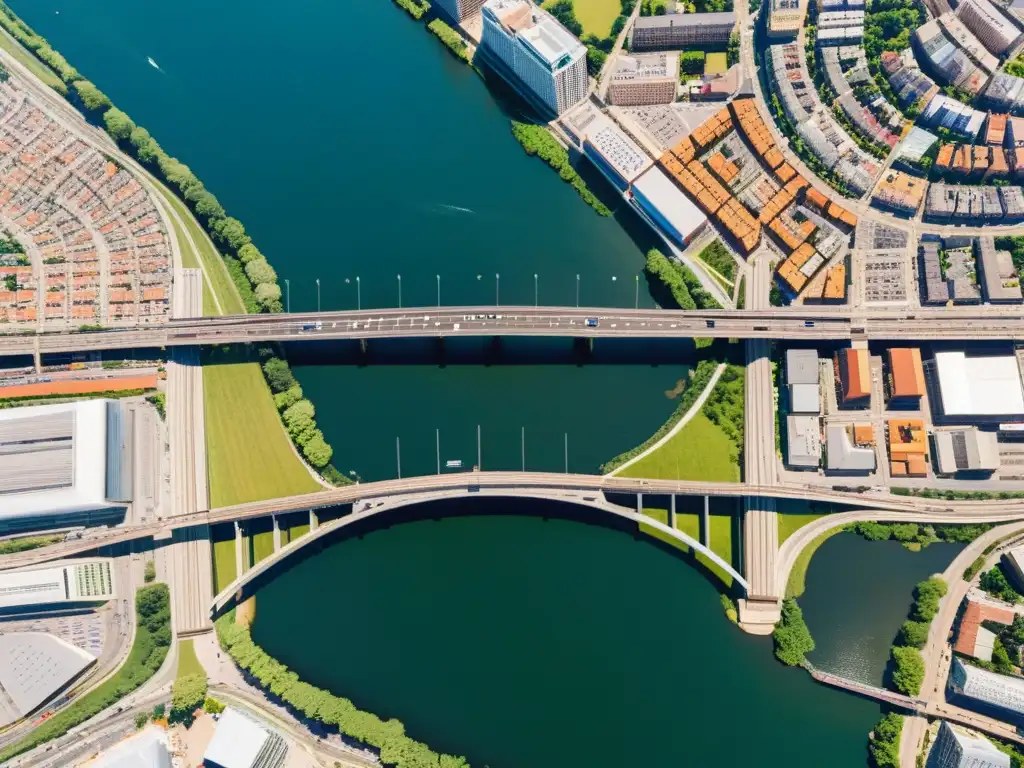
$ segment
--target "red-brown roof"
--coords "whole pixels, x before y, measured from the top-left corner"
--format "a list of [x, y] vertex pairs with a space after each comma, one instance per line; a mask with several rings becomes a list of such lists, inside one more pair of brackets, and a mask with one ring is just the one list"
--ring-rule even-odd
[[1007, 625], [1013, 623], [1014, 613], [1011, 609], [999, 607], [986, 603], [978, 602], [969, 600], [960, 623], [954, 648], [956, 652], [971, 656], [975, 656], [975, 646], [979, 628], [984, 620], [993, 621]]

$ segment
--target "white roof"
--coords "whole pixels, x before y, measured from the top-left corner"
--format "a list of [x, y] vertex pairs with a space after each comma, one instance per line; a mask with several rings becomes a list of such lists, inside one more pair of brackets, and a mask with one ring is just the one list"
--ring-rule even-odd
[[6, 695], [0, 697], [0, 726], [4, 726], [29, 714], [50, 699], [96, 660], [94, 656], [51, 634], [40, 632], [11, 632], [0, 635], [0, 688]]
[[943, 474], [950, 474], [960, 471], [994, 471], [999, 469], [1000, 463], [997, 435], [993, 432], [983, 432], [974, 427], [964, 429], [936, 430], [934, 436], [939, 472]]
[[[105, 508], [111, 506], [106, 501], [106, 470], [107, 400], [96, 399], [62, 404], [23, 407], [0, 410], [0, 519]], [[66, 467], [66, 472], [53, 473], [54, 461]]]
[[228, 707], [221, 715], [215, 733], [204, 755], [204, 761], [211, 761], [224, 768], [252, 768], [264, 744], [269, 737], [268, 731], [235, 709]]
[[101, 753], [93, 760], [85, 764], [89, 768], [171, 768], [172, 764], [167, 733], [164, 729], [154, 725], [150, 725], [142, 730]]
[[786, 384], [817, 384], [820, 377], [818, 352], [813, 349], [789, 349], [786, 353]]
[[937, 352], [935, 358], [944, 415], [972, 416], [1024, 414], [1024, 388], [1015, 356], [980, 356], [968, 358], [963, 351]]
[[812, 384], [795, 384], [790, 386], [790, 411], [796, 413], [805, 413], [820, 414], [820, 391], [818, 383]]
[[788, 462], [790, 466], [809, 467], [815, 467], [819, 466], [821, 449], [819, 419], [815, 416], [792, 414], [787, 415], [787, 426]]
[[595, 151], [627, 182], [631, 182], [645, 170], [653, 165], [653, 160], [615, 123], [589, 102], [585, 102], [564, 118], [565, 125], [582, 140], [586, 140]]
[[950, 673], [953, 682], [962, 692], [964, 696], [1004, 708], [1019, 715], [1024, 715], [1024, 679], [994, 673], [961, 662], [959, 658], [954, 657]]
[[696, 205], [691, 202], [657, 166], [652, 166], [633, 183], [633, 190], [643, 195], [659, 212], [684, 238], [688, 237], [707, 222], [707, 218]]
[[981, 734], [951, 723], [947, 721], [942, 721], [941, 729], [948, 732], [961, 748], [962, 754], [958, 766], [979, 766], [979, 768], [1010, 768], [1011, 761], [1009, 756], [1001, 752], [987, 739]]
[[870, 448], [854, 446], [849, 439], [849, 434], [845, 425], [834, 424], [828, 426], [826, 433], [827, 461], [827, 466], [829, 470], [843, 471], [872, 472], [876, 466], [876, 458], [874, 450]]
[[578, 57], [581, 52], [585, 52], [585, 46], [551, 16], [538, 7], [534, 12], [535, 24], [518, 32], [517, 37], [535, 51], [549, 66], [554, 71], [561, 68]]

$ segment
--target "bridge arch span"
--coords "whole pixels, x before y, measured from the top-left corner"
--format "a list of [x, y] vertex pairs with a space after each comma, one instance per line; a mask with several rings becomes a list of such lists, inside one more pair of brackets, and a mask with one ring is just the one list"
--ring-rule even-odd
[[[486, 498], [523, 499], [562, 502], [580, 508], [593, 510], [636, 524], [639, 531], [641, 524], [692, 549], [706, 558], [731, 576], [745, 594], [748, 588], [746, 579], [728, 562], [693, 537], [647, 516], [608, 502], [601, 492], [590, 493], [536, 489], [512, 492], [495, 489], [470, 492], [464, 489], [423, 494], [395, 496], [354, 503], [352, 513], [320, 525], [308, 534], [284, 546], [237, 577], [214, 597], [211, 606], [211, 614], [215, 617], [247, 597], [254, 582], [262, 582], [261, 578], [289, 561], [297, 553], [317, 544], [326, 544], [325, 539], [348, 528], [378, 520], [382, 521], [403, 509], [441, 500]], [[404, 520], [387, 520], [388, 525]], [[426, 515], [409, 520], [430, 518]]]

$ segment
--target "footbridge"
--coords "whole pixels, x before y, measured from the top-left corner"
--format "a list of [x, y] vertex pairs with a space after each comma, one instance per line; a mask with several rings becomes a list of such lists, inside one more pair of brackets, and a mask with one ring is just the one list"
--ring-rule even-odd
[[[355, 525], [412, 506], [453, 497], [452, 491], [388, 497], [382, 499], [356, 501], [350, 514], [320, 525], [315, 524], [310, 533], [282, 547], [275, 537], [275, 551], [235, 579], [213, 598], [211, 613], [217, 615], [246, 597], [248, 587], [266, 573], [297, 553], [327, 536]], [[669, 539], [698, 553], [730, 575], [745, 595], [748, 587], [747, 581], [732, 565], [703, 543], [683, 532], [643, 514], [609, 502], [603, 495], [576, 491], [561, 491], [532, 489], [513, 494], [500, 490], [481, 490], [476, 497], [499, 498], [518, 498], [565, 502], [635, 524], [638, 531], [651, 532], [661, 540]], [[236, 525], [236, 547], [240, 547], [241, 531]]]

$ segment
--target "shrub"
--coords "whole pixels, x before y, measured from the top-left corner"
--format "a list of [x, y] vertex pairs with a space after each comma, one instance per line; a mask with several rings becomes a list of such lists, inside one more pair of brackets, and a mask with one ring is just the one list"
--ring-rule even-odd
[[207, 679], [204, 674], [193, 674], [176, 678], [172, 687], [172, 713], [176, 719], [186, 719], [202, 705], [206, 697], [208, 686]]
[[91, 82], [87, 80], [79, 80], [72, 83], [72, 87], [74, 88], [86, 109], [94, 111], [111, 107], [112, 105], [108, 97]]
[[680, 56], [680, 72], [684, 74], [702, 74], [704, 70], [705, 55], [703, 51], [685, 51]]
[[297, 384], [288, 389], [274, 395], [275, 405], [279, 411], [283, 411], [303, 398], [302, 388]]
[[265, 377], [272, 390], [276, 393], [286, 391], [298, 385], [286, 361], [276, 357], [271, 357], [263, 363], [262, 369]]
[[245, 271], [252, 283], [257, 285], [263, 283], [275, 283], [277, 279], [276, 272], [265, 259], [254, 259], [245, 264]]
[[772, 635], [774, 643], [775, 656], [786, 665], [795, 666], [799, 665], [805, 661], [806, 654], [815, 649], [815, 644], [803, 618], [801, 609], [794, 598], [788, 598], [783, 601], [781, 618]]
[[963, 577], [964, 581], [971, 581], [984, 566], [985, 562], [985, 556], [978, 556], [964, 572]]
[[111, 107], [104, 113], [103, 118], [106, 131], [110, 136], [116, 140], [127, 140], [136, 127], [133, 121], [123, 112], [115, 107]]
[[210, 697], [207, 697], [203, 704], [203, 709], [210, 714], [218, 714], [224, 711], [225, 705]]
[[149, 583], [154, 581], [156, 574], [155, 567], [155, 563], [151, 560], [146, 562], [144, 570], [144, 579], [145, 583]]
[[892, 682], [896, 690], [909, 696], [915, 696], [919, 695], [924, 676], [924, 664], [921, 654], [915, 647], [892, 647], [891, 656], [894, 666], [892, 673]]

